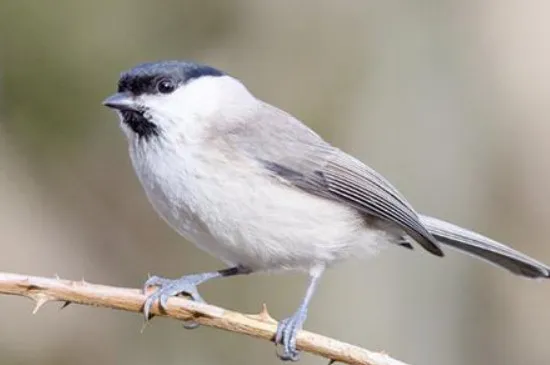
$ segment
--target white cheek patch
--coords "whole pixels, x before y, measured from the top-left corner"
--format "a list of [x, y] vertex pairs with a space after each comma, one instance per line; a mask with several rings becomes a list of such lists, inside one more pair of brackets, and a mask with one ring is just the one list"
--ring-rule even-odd
[[169, 94], [145, 94], [139, 97], [139, 103], [144, 106], [146, 110], [144, 114], [146, 118], [159, 127], [167, 137], [189, 142], [201, 140], [212, 128], [212, 123], [224, 123], [233, 117], [242, 114], [243, 110], [250, 110], [250, 103], [255, 105], [257, 101], [239, 81], [227, 76], [216, 77], [212, 76], [204, 76], [197, 79], [190, 80], [187, 84], [181, 85], [173, 92]]
[[165, 136], [169, 138], [178, 138], [186, 140], [195, 140], [199, 138], [204, 129], [203, 112], [200, 100], [203, 94], [198, 95], [191, 90], [187, 90], [187, 85], [182, 85], [172, 93], [168, 94], [148, 95], [142, 95], [139, 101], [145, 108], [144, 116], [150, 121], [158, 126]]

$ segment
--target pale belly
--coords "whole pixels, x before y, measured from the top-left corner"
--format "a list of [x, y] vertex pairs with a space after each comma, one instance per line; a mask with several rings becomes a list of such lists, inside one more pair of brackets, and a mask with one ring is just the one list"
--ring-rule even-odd
[[150, 201], [156, 210], [177, 232], [200, 248], [230, 265], [241, 265], [254, 270], [267, 270], [292, 269], [307, 270], [321, 263], [326, 265], [347, 258], [376, 252], [381, 242], [387, 239], [383, 232], [367, 227], [364, 217], [352, 209], [335, 202], [317, 197], [273, 179], [262, 173], [252, 174], [228, 164], [195, 166], [195, 171], [189, 171], [190, 163], [177, 174], [170, 173], [159, 166], [154, 166], [154, 170], [136, 169]]

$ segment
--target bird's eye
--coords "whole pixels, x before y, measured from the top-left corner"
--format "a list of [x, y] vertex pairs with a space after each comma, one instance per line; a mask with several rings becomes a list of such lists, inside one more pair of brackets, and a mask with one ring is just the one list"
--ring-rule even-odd
[[175, 84], [172, 80], [168, 79], [161, 79], [157, 84], [157, 89], [160, 93], [164, 94], [168, 94], [173, 92], [175, 89]]

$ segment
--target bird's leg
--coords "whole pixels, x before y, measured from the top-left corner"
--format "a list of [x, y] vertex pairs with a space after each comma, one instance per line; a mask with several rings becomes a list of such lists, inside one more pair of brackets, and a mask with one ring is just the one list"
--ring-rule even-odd
[[[149, 287], [158, 286], [157, 290], [148, 296], [142, 309], [147, 321], [150, 317], [150, 311], [154, 302], [158, 300], [160, 308], [165, 308], [169, 297], [178, 295], [183, 293], [187, 294], [194, 300], [200, 302], [204, 302], [197, 289], [198, 285], [204, 282], [215, 278], [226, 277], [251, 273], [250, 269], [241, 266], [237, 266], [217, 271], [187, 275], [175, 280], [154, 276], [150, 277], [145, 283], [143, 289], [145, 294]], [[190, 329], [198, 326], [194, 323], [189, 323], [183, 326]]]
[[283, 350], [282, 354], [278, 354], [279, 358], [284, 361], [297, 361], [299, 358], [299, 352], [296, 348], [296, 339], [298, 331], [302, 329], [304, 323], [307, 317], [308, 305], [316, 289], [319, 280], [324, 270], [324, 266], [318, 267], [310, 271], [310, 281], [304, 298], [297, 310], [292, 316], [281, 321], [278, 325], [275, 339], [275, 343], [283, 345]]

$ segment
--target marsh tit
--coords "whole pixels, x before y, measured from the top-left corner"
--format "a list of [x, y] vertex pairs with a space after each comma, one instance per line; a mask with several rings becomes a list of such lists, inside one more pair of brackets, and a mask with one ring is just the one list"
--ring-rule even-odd
[[546, 278], [550, 276], [549, 267], [521, 253], [481, 235], [435, 218], [418, 214], [402, 195], [382, 176], [360, 161], [326, 142], [317, 134], [291, 115], [257, 98], [237, 79], [212, 67], [191, 62], [165, 61], [142, 64], [122, 74], [118, 83], [118, 92], [105, 100], [103, 104], [118, 111], [122, 129], [126, 135], [132, 164], [150, 202], [161, 217], [183, 237], [224, 262], [228, 268], [214, 272], [187, 275], [175, 280], [155, 276], [146, 281], [145, 288], [159, 286], [143, 305], [146, 319], [155, 300], [162, 308], [170, 296], [186, 293], [196, 300], [202, 301], [196, 286], [210, 279], [258, 272], [303, 271], [311, 277], [306, 293], [296, 312], [278, 324], [275, 342], [282, 345], [281, 360], [297, 360], [296, 336], [306, 320], [308, 306], [324, 270], [335, 263], [354, 257], [372, 255], [384, 247], [397, 245], [411, 249], [415, 242], [435, 256], [443, 256], [442, 245], [457, 249], [505, 268], [516, 274], [531, 278]]

